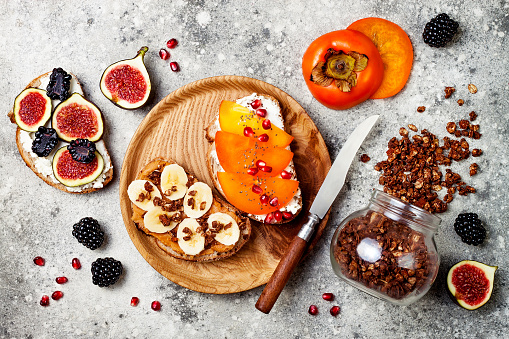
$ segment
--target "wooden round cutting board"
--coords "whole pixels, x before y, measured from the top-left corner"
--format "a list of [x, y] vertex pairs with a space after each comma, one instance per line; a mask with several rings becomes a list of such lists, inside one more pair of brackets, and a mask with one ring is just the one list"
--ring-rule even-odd
[[[321, 134], [303, 108], [290, 96], [276, 87], [262, 81], [246, 77], [236, 76], [220, 76], [199, 80], [184, 86], [171, 93], [155, 106], [144, 119], [136, 131], [127, 149], [122, 168], [120, 182], [120, 202], [123, 219], [130, 238], [140, 253], [152, 267], [170, 280], [182, 286], [199, 292], [221, 294], [241, 292], [267, 283], [286, 248], [305, 221], [310, 206], [331, 165], [330, 157]], [[294, 154], [294, 161], [303, 197], [303, 209], [299, 216], [289, 223], [281, 225], [266, 225], [252, 220], [253, 229], [251, 238], [237, 254], [224, 260], [205, 263], [190, 262], [173, 258], [158, 247], [154, 238], [138, 230], [131, 219], [132, 214], [131, 203], [127, 194], [127, 189], [144, 165], [154, 158], [172, 159], [212, 187], [213, 183], [207, 169], [206, 155], [208, 147], [204, 129], [217, 115], [222, 100], [234, 100], [255, 93], [272, 95], [279, 101], [288, 131], [294, 138], [291, 147]], [[328, 213], [320, 224], [311, 243], [311, 248], [320, 236], [328, 220]]]

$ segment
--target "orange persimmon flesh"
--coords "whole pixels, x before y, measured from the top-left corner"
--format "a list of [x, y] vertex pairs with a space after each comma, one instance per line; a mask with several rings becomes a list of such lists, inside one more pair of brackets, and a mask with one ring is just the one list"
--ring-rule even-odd
[[402, 28], [394, 23], [384, 19], [371, 17], [356, 21], [349, 26], [348, 29], [358, 31], [369, 37], [377, 48], [384, 64], [384, 73], [382, 82], [379, 88], [370, 98], [373, 99], [380, 99], [390, 97], [398, 93], [405, 85], [409, 77], [413, 62], [413, 50], [411, 42], [408, 36]]
[[[261, 215], [276, 211], [285, 206], [289, 203], [296, 193], [299, 185], [298, 181], [273, 177], [267, 178], [257, 178], [247, 174], [239, 174], [224, 172], [217, 172], [218, 179], [225, 196], [230, 203], [240, 210], [244, 212], [256, 215]], [[259, 197], [263, 194], [268, 195], [270, 199], [278, 197], [278, 206], [272, 206], [269, 204], [262, 204]], [[264, 191], [258, 195], [252, 191], [253, 184], [258, 186]]]
[[259, 117], [255, 112], [234, 102], [223, 100], [220, 106], [219, 113], [219, 122], [222, 131], [228, 132], [243, 136], [245, 127], [251, 127], [256, 137], [266, 133], [269, 136], [268, 145], [279, 147], [285, 147], [289, 145], [293, 139], [293, 137], [278, 127], [273, 125], [267, 130], [263, 129], [262, 125], [264, 118]]
[[289, 164], [293, 157], [293, 152], [282, 148], [266, 145], [266, 142], [260, 142], [256, 139], [252, 137], [246, 137], [222, 131], [217, 131], [215, 137], [215, 145], [219, 163], [226, 172], [247, 174], [247, 169], [255, 167], [258, 160], [264, 161], [266, 165], [272, 167], [271, 173], [260, 171], [256, 174], [261, 177], [269, 177], [279, 175]]

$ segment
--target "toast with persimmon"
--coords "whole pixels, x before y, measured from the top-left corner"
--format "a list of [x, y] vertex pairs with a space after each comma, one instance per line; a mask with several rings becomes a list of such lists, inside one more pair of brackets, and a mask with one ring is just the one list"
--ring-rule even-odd
[[211, 188], [179, 165], [172, 161], [160, 159], [153, 159], [139, 173], [134, 181], [130, 183], [127, 193], [132, 203], [133, 214], [132, 218], [138, 229], [155, 238], [158, 246], [168, 254], [178, 259], [201, 262], [220, 260], [231, 256], [238, 252], [249, 239], [251, 234], [251, 224], [249, 219], [243, 216], [233, 207], [221, 199], [218, 195], [213, 193]]
[[[16, 142], [19, 153], [26, 164], [36, 175], [49, 185], [68, 193], [80, 194], [93, 192], [102, 188], [113, 179], [113, 167], [110, 156], [102, 137], [95, 141], [95, 146], [98, 156], [88, 163], [79, 163], [69, 160], [68, 153], [63, 149], [70, 143], [57, 135], [53, 136], [43, 133], [41, 138], [36, 138], [40, 127], [49, 128], [54, 124], [53, 113], [66, 100], [55, 99], [47, 97], [47, 88], [52, 79], [52, 74], [58, 71], [61, 76], [63, 71], [69, 82], [68, 93], [73, 94], [84, 100], [82, 87], [76, 76], [60, 69], [56, 69], [39, 76], [30, 82], [16, 99], [14, 107], [8, 114], [11, 122], [18, 125], [16, 132]], [[68, 158], [67, 168], [76, 173], [84, 173], [93, 166], [97, 166], [95, 173], [96, 177], [85, 183], [80, 184], [79, 180], [74, 180], [72, 184], [62, 179], [65, 175], [58, 174], [58, 167], [54, 163], [56, 154], [61, 154], [63, 159]], [[47, 105], [44, 109], [46, 117], [38, 122], [34, 121], [37, 116], [32, 117], [32, 109], [37, 107], [37, 102], [43, 102], [46, 100]], [[43, 144], [48, 141], [49, 137], [54, 139], [55, 146], [51, 149], [47, 149], [46, 153], [40, 153], [41, 149], [48, 146]], [[32, 98], [25, 96], [28, 104], [23, 107], [19, 107], [23, 101], [22, 94], [31, 92], [34, 94]], [[23, 117], [26, 121], [33, 122], [33, 126], [25, 124], [17, 113], [21, 108]], [[35, 139], [46, 140], [35, 147], [34, 145]], [[96, 106], [87, 101], [87, 105]], [[79, 118], [73, 120], [79, 123]], [[78, 108], [84, 106], [76, 104]], [[81, 129], [84, 126], [77, 126]], [[102, 165], [102, 170], [98, 167]]]
[[218, 114], [205, 130], [206, 137], [210, 144], [207, 154], [207, 165], [215, 187], [228, 201], [251, 219], [269, 224], [279, 224], [288, 222], [294, 219], [302, 209], [302, 199], [290, 145], [294, 138], [285, 131], [284, 121], [278, 100], [270, 96], [253, 93], [249, 96], [233, 101], [222, 101]]

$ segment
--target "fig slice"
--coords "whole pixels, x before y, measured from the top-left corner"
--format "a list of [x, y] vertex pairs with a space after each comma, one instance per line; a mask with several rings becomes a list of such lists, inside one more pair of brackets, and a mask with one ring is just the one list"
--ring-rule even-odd
[[96, 150], [95, 157], [90, 163], [83, 163], [74, 160], [66, 146], [64, 146], [57, 151], [54, 156], [52, 165], [54, 174], [57, 180], [61, 182], [64, 185], [70, 187], [80, 186], [94, 181], [102, 173], [104, 166], [104, 161], [101, 155]]
[[144, 56], [149, 48], [145, 46], [139, 50], [137, 55], [132, 59], [119, 61], [109, 66], [103, 73], [100, 83], [100, 88], [103, 94], [111, 101], [118, 106], [125, 109], [135, 109], [140, 107], [146, 103], [149, 97], [151, 90], [151, 85], [150, 78], [144, 63]]
[[449, 271], [447, 279], [448, 288], [451, 295], [459, 305], [468, 310], [474, 310], [482, 306], [490, 299], [493, 288], [494, 276], [497, 266], [489, 266], [476, 261], [464, 260], [453, 266]]
[[24, 90], [16, 97], [13, 110], [14, 118], [17, 125], [22, 129], [29, 132], [36, 132], [40, 126], [44, 126], [51, 116], [52, 108], [52, 102], [44, 90], [36, 88], [28, 88]]
[[100, 139], [103, 133], [103, 122], [100, 110], [92, 103], [86, 100], [83, 96], [78, 93], [73, 93], [68, 99], [60, 103], [54, 110], [52, 121], [52, 126], [56, 131], [59, 138], [69, 142], [78, 138], [83, 139], [87, 139], [94, 142]]

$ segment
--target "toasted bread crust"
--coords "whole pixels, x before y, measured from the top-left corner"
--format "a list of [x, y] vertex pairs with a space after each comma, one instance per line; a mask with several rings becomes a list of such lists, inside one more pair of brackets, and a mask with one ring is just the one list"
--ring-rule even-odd
[[[215, 244], [212, 248], [206, 249], [199, 254], [194, 256], [185, 254], [180, 248], [177, 242], [173, 242], [171, 233], [166, 233], [160, 234], [151, 232], [144, 227], [143, 220], [144, 211], [133, 204], [131, 204], [133, 211], [132, 219], [140, 231], [142, 231], [148, 235], [156, 238], [156, 244], [164, 251], [173, 257], [185, 260], [199, 262], [204, 262], [220, 260], [231, 256], [238, 252], [245, 243], [249, 240], [251, 233], [251, 225], [250, 220], [241, 216], [238, 210], [220, 198], [217, 194], [213, 194], [214, 200], [212, 206], [207, 214], [218, 212], [226, 213], [233, 217], [239, 225], [243, 223], [245, 227], [240, 234], [239, 240], [233, 245], [228, 246], [220, 244]], [[175, 163], [174, 161], [157, 158], [147, 163], [137, 176], [137, 179], [150, 180], [147, 176], [155, 170], [162, 169], [167, 165]], [[186, 173], [193, 175], [186, 170]]]
[[[22, 158], [28, 167], [41, 179], [49, 185], [54, 187], [64, 192], [68, 193], [77, 194], [81, 194], [93, 192], [98, 190], [104, 187], [112, 180], [113, 176], [113, 168], [111, 168], [105, 173], [106, 177], [103, 182], [103, 187], [99, 188], [90, 187], [79, 191], [72, 191], [68, 190], [66, 186], [60, 183], [56, 183], [52, 181], [50, 177], [43, 174], [39, 172], [35, 166], [34, 158], [24, 149], [21, 140], [20, 133], [23, 131], [17, 126], [16, 135], [16, 144], [19, 152]], [[31, 88], [29, 87], [37, 88], [41, 87], [42, 79], [49, 76], [52, 72], [47, 72], [32, 80], [25, 88]], [[16, 124], [13, 111], [12, 110], [7, 114], [12, 123]], [[70, 73], [77, 82], [78, 85], [81, 89], [81, 85], [75, 75]], [[105, 156], [111, 158], [107, 150]]]
[[[212, 160], [212, 154], [215, 150], [215, 135], [218, 130], [216, 123], [217, 119], [217, 114], [214, 118], [205, 129], [206, 137], [209, 143], [209, 147], [207, 153], [207, 167], [216, 189], [224, 197], [224, 193], [218, 180], [217, 174], [220, 170], [220, 164], [217, 162]], [[292, 219], [284, 219], [279, 222], [275, 222], [272, 224], [281, 224], [291, 222], [299, 214], [302, 209], [302, 196], [299, 196], [298, 203], [300, 207], [298, 211], [294, 213]], [[281, 108], [277, 99], [269, 95], [265, 94], [256, 94], [259, 96], [264, 98], [264, 99], [273, 101], [281, 110]], [[264, 222], [260, 218], [254, 215], [246, 213], [241, 211], [241, 213], [254, 220], [261, 222]], [[287, 126], [285, 124], [285, 130], [287, 130]], [[280, 119], [283, 119], [282, 114]]]

